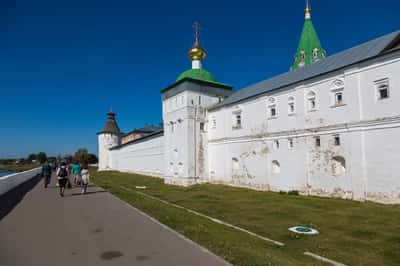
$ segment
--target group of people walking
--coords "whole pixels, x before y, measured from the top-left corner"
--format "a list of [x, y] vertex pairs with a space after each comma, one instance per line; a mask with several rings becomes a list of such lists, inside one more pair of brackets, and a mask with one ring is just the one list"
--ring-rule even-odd
[[[71, 175], [73, 178], [74, 185], [81, 187], [81, 194], [86, 194], [90, 176], [88, 166], [87, 164], [81, 165], [79, 163], [75, 163], [67, 165], [64, 161], [57, 168], [56, 166], [57, 185], [59, 188], [59, 193], [61, 197], [64, 197], [65, 187], [71, 188], [72, 187], [70, 179]], [[45, 163], [42, 167], [42, 175], [44, 178], [44, 187], [47, 188], [50, 181], [53, 168], [50, 163]]]

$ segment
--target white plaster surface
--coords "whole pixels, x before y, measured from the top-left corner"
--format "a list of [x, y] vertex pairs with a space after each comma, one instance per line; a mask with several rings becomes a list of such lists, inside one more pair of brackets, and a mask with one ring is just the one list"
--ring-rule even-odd
[[0, 195], [2, 195], [25, 182], [36, 176], [37, 174], [41, 173], [41, 167], [22, 172], [18, 173], [11, 174], [6, 176], [0, 177]]
[[[164, 137], [159, 139], [154, 146], [140, 143], [124, 147], [116, 151], [108, 151], [107, 147], [115, 144], [117, 140], [99, 136], [99, 147], [100, 169], [111, 168], [124, 171], [136, 171], [163, 176], [165, 182], [184, 186], [206, 182], [219, 183], [262, 190], [281, 191], [298, 190], [301, 194], [334, 197], [357, 200], [368, 200], [385, 203], [400, 203], [400, 145], [398, 139], [400, 133], [400, 52], [398, 51], [330, 73], [243, 101], [237, 104], [213, 110], [207, 109], [220, 101], [218, 97], [203, 93], [186, 90], [163, 100]], [[376, 81], [383, 79], [389, 80], [389, 98], [381, 100], [377, 97]], [[316, 109], [310, 110], [309, 93], [315, 93]], [[335, 103], [335, 92], [343, 92], [343, 102], [339, 104]], [[271, 117], [269, 108], [273, 105], [277, 112], [276, 117]], [[239, 112], [241, 116], [241, 125], [237, 126], [235, 117]], [[293, 113], [289, 113], [289, 102], [294, 102], [295, 108]], [[340, 145], [335, 145], [334, 139], [337, 134], [340, 139]], [[316, 137], [320, 137], [321, 147], [316, 146]], [[338, 159], [344, 161], [343, 165], [338, 163]], [[294, 147], [288, 146], [291, 139]], [[152, 149], [158, 152], [148, 152]]]

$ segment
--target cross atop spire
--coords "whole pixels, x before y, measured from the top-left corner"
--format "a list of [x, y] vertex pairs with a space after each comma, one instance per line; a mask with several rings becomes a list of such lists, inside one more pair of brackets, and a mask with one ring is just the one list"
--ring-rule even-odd
[[195, 30], [195, 44], [197, 44], [198, 46], [199, 42], [199, 36], [201, 28], [199, 23], [198, 22], [194, 22], [193, 27]]
[[309, 2], [309, 0], [306, 0], [306, 4], [305, 15], [305, 19], [311, 19], [311, 10]]

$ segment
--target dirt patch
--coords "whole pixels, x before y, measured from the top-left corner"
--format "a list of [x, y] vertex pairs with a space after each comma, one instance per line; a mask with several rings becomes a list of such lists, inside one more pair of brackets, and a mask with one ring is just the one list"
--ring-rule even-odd
[[119, 257], [123, 256], [123, 254], [121, 252], [117, 251], [107, 251], [102, 253], [101, 254], [101, 259], [106, 260], [111, 260], [116, 258]]

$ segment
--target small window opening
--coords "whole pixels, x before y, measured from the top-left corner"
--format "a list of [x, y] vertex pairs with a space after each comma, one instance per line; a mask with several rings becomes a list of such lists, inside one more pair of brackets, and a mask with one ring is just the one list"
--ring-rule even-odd
[[288, 140], [288, 147], [289, 149], [293, 149], [294, 145], [293, 139], [291, 138], [289, 139]]
[[336, 146], [340, 146], [341, 145], [340, 136], [338, 135], [334, 135], [334, 145]]
[[293, 114], [295, 112], [295, 108], [294, 97], [292, 97], [292, 96], [288, 98], [288, 112], [289, 114]]
[[301, 51], [301, 60], [304, 61], [305, 61], [306, 55], [305, 51]]
[[340, 156], [334, 156], [332, 159], [332, 173], [334, 176], [338, 176], [343, 175], [346, 171], [346, 162], [344, 157]]
[[270, 117], [276, 117], [277, 116], [276, 107], [275, 106], [271, 106], [270, 109]]
[[275, 145], [275, 148], [278, 149], [279, 149], [280, 146], [279, 141], [280, 140], [276, 140], [274, 141]]
[[316, 147], [320, 147], [321, 145], [321, 140], [319, 136], [315, 137], [315, 143]]
[[272, 160], [272, 173], [277, 174], [279, 174], [281, 171], [280, 163], [278, 161], [274, 160], [273, 162]]
[[203, 133], [205, 130], [205, 126], [204, 122], [200, 122], [200, 129]]
[[377, 94], [378, 100], [380, 100], [389, 98], [389, 81], [388, 79], [385, 79], [377, 81], [376, 80], [375, 85], [377, 90]]
[[313, 58], [314, 60], [318, 60], [318, 48], [314, 48], [313, 51]]
[[335, 94], [335, 103], [336, 105], [340, 105], [343, 104], [343, 93], [341, 92], [339, 92]]
[[387, 85], [380, 85], [379, 88], [379, 99], [384, 99], [389, 98], [388, 87]]
[[241, 127], [241, 114], [236, 114], [236, 127], [239, 128]]

